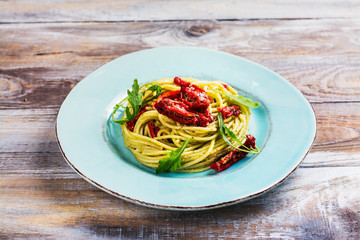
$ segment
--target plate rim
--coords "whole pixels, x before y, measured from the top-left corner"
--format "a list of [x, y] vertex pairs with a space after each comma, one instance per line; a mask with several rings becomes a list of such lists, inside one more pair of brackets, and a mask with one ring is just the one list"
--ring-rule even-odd
[[[185, 46], [166, 46], [164, 47], [154, 47], [128, 53], [115, 58], [107, 62], [96, 69], [80, 80], [69, 92], [61, 104], [58, 110], [55, 122], [55, 133], [58, 146], [63, 157], [69, 166], [85, 180], [94, 186], [118, 198], [143, 206], [159, 209], [181, 211], [192, 211], [213, 209], [232, 205], [246, 201], [259, 196], [278, 186], [294, 172], [311, 150], [317, 135], [317, 118], [313, 107], [307, 98], [303, 95], [301, 91], [294, 86], [291, 82], [272, 70], [258, 63], [243, 57], [230, 53], [203, 47]], [[276, 182], [265, 188], [248, 195], [233, 200], [220, 202], [215, 204], [206, 204], [199, 206], [182, 206], [158, 204], [129, 197], [107, 188], [84, 174], [69, 160], [61, 144], [58, 133], [58, 120], [60, 111], [70, 94], [77, 85], [89, 76], [106, 65], [120, 58], [134, 53], [152, 50], [168, 48], [185, 48], [200, 49], [239, 58], [264, 69], [274, 74], [285, 82], [293, 87], [303, 98], [308, 106], [310, 106], [314, 119], [314, 133], [312, 137], [311, 142], [306, 152], [298, 157], [297, 164], [282, 178]]]

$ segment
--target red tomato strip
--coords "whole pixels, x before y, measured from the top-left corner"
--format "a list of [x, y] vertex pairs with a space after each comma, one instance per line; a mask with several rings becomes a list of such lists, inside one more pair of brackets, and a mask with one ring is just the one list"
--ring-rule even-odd
[[224, 120], [229, 117], [233, 115], [236, 116], [240, 115], [241, 113], [241, 111], [238, 106], [234, 106], [228, 107], [230, 106], [224, 106], [226, 107], [218, 108], [219, 113], [220, 111], [222, 115]]
[[[245, 157], [248, 153], [246, 152], [241, 151], [237, 150], [231, 150], [228, 154], [224, 156], [218, 161], [213, 163], [210, 167], [210, 168], [215, 170], [218, 172], [220, 172], [228, 168], [235, 163]], [[244, 144], [246, 147], [255, 149], [256, 148], [255, 143], [255, 137], [254, 137], [251, 135], [246, 135], [247, 139]]]
[[138, 112], [140, 113], [136, 116], [137, 117], [131, 120], [126, 123], [127, 124], [127, 128], [131, 131], [133, 132], [134, 130], [135, 125], [137, 121], [141, 114], [142, 114], [147, 111], [145, 107], [144, 107]]
[[153, 122], [149, 122], [148, 125], [151, 137], [154, 138], [156, 137], [160, 129], [159, 127], [155, 126], [155, 125]]

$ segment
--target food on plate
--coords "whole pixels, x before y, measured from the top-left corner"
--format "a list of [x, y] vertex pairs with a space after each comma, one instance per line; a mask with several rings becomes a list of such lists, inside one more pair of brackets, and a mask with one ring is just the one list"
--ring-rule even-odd
[[[260, 151], [255, 144], [255, 138], [247, 133], [250, 116], [250, 108], [257, 108], [260, 104], [248, 98], [238, 95], [236, 90], [230, 86], [219, 81], [201, 81], [196, 79], [176, 77], [172, 78], [161, 79], [139, 86], [137, 78], [133, 81], [132, 90], [127, 91], [128, 96], [115, 106], [111, 117], [112, 121], [120, 124], [126, 146], [140, 163], [156, 170], [156, 174], [168, 171], [185, 172], [201, 172], [211, 168], [219, 172], [226, 169], [236, 162], [243, 158], [249, 153], [255, 154]], [[122, 118], [120, 108], [124, 113]]]

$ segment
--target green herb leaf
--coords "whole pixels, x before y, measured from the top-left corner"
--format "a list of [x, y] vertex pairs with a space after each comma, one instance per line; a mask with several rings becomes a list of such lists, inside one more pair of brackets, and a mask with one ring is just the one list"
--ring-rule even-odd
[[172, 172], [176, 170], [181, 168], [181, 155], [184, 151], [186, 147], [190, 140], [190, 138], [188, 138], [183, 144], [181, 147], [169, 153], [168, 152], [169, 158], [165, 158], [160, 160], [159, 163], [159, 165], [156, 170], [156, 174], [157, 174], [171, 170]]
[[154, 97], [153, 95], [153, 97], [149, 99], [144, 101], [143, 104], [144, 105], [153, 100], [158, 98], [161, 94], [162, 89], [160, 85], [156, 84], [155, 84], [151, 86], [144, 92], [144, 95], [146, 91], [151, 91], [156, 93]]
[[[130, 120], [134, 119], [138, 114], [142, 105], [142, 94], [138, 91], [140, 90], [137, 79], [135, 79], [133, 84], [132, 87], [132, 91], [128, 90], [127, 92], [128, 94], [129, 100], [128, 100], [133, 110], [130, 116], [127, 115], [127, 118]], [[125, 107], [128, 109], [127, 112], [127, 113], [129, 112], [130, 114], [129, 107]]]
[[243, 97], [245, 96], [240, 96], [226, 93], [218, 91], [215, 91], [226, 96], [235, 101], [236, 103], [244, 105], [254, 109], [260, 106], [260, 103], [254, 101], [249, 98]]
[[[218, 120], [220, 132], [225, 142], [230, 146], [240, 151], [252, 153], [258, 153], [259, 151], [259, 149], [258, 148], [254, 149], [246, 147], [238, 138], [235, 133], [225, 126], [225, 124], [224, 124], [222, 115], [219, 111], [218, 116]], [[240, 144], [242, 148], [239, 148], [235, 146], [231, 143], [226, 135], [226, 131], [232, 139]]]
[[[121, 124], [125, 123], [137, 117], [142, 106], [143, 106], [150, 101], [157, 98], [161, 95], [161, 90], [162, 92], [161, 86], [157, 84], [155, 84], [149, 87], [144, 93], [147, 91], [151, 91], [156, 92], [156, 95], [151, 98], [151, 99], [144, 101], [142, 99], [144, 94], [141, 93], [140, 90], [143, 86], [146, 86], [146, 84], [139, 87], [137, 78], [136, 80], [135, 78], [132, 87], [132, 91], [128, 90], [127, 92], [128, 96], [119, 103], [115, 105], [114, 109], [112, 113], [112, 121]], [[130, 105], [132, 110], [132, 112], [130, 111], [130, 107], [128, 106], [125, 107], [126, 118], [124, 119], [118, 120], [114, 119], [114, 116], [117, 110], [121, 107], [123, 107], [122, 104], [126, 101], [128, 101]]]
[[121, 103], [128, 99], [128, 97], [126, 98], [122, 101], [120, 103], [116, 104], [114, 108], [111, 116], [112, 120], [113, 121], [120, 124], [126, 123], [129, 120], [127, 119], [116, 120], [114, 117], [114, 116], [117, 110], [121, 107], [122, 107], [122, 104]]
[[142, 105], [142, 95], [139, 91], [140, 87], [139, 89], [138, 80], [134, 78], [134, 82], [132, 86], [132, 91], [128, 90], [127, 91], [128, 95], [127, 99], [132, 109], [132, 113], [127, 105], [125, 109], [126, 117], [125, 119], [117, 120], [114, 119], [114, 114], [116, 113], [117, 109], [121, 107], [121, 103], [123, 103], [125, 99], [115, 106], [113, 111], [112, 114], [112, 119], [114, 122], [122, 124], [127, 122], [135, 118], [138, 114]]

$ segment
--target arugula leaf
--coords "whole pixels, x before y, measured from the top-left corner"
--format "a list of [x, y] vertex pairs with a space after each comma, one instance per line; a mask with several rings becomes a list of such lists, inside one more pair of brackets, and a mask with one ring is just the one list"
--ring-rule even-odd
[[249, 107], [254, 109], [260, 106], [260, 103], [254, 101], [249, 98], [242, 96], [235, 95], [226, 93], [219, 91], [214, 90], [217, 92], [226, 96], [230, 98], [239, 104], [241, 104]]
[[[129, 117], [127, 114], [127, 118], [129, 118], [129, 120], [133, 119], [137, 116], [142, 105], [142, 94], [138, 91], [140, 90], [137, 79], [135, 79], [133, 84], [132, 87], [132, 92], [129, 90], [127, 91], [129, 99], [130, 100], [128, 100], [133, 110], [132, 114]], [[129, 107], [126, 107], [127, 111], [128, 113], [129, 111]]]
[[[123, 100], [118, 104], [116, 104], [112, 113], [112, 119], [114, 122], [122, 124], [127, 122], [135, 118], [138, 114], [140, 110], [142, 103], [142, 95], [139, 91], [140, 87], [139, 89], [138, 80], [134, 78], [134, 82], [132, 86], [132, 91], [128, 90], [127, 89], [128, 96], [127, 98]], [[132, 109], [132, 113], [131, 114], [130, 109], [127, 105], [125, 109], [126, 117], [125, 119], [117, 120], [114, 119], [114, 114], [116, 113], [117, 109], [121, 107], [122, 106], [121, 104], [126, 100], [128, 100], [129, 104], [130, 104]]]
[[[115, 105], [114, 109], [111, 116], [113, 121], [117, 123], [122, 124], [127, 122], [137, 117], [142, 106], [143, 106], [150, 101], [157, 98], [161, 95], [161, 90], [162, 92], [161, 86], [157, 84], [155, 84], [150, 87], [143, 93], [140, 92], [140, 89], [145, 86], [146, 86], [146, 84], [139, 87], [137, 78], [136, 80], [135, 78], [132, 87], [132, 91], [128, 90], [127, 92], [128, 96], [119, 103]], [[123, 107], [122, 104], [127, 100], [131, 106], [132, 112], [131, 112], [129, 107], [127, 105], [125, 108], [126, 117], [127, 118], [118, 120], [114, 119], [114, 116], [117, 110], [121, 107]], [[142, 99], [146, 91], [151, 91], [156, 92], [156, 95], [151, 98], [151, 99], [144, 101]]]
[[171, 172], [172, 172], [180, 168], [181, 168], [181, 155], [184, 151], [191, 138], [188, 138], [183, 144], [181, 147], [167, 154], [170, 157], [159, 160], [159, 165], [156, 169], [156, 174], [157, 174], [171, 170]]
[[144, 92], [143, 96], [144, 95], [146, 91], [151, 91], [156, 93], [155, 96], [154, 96], [151, 98], [143, 102], [143, 106], [144, 105], [149, 102], [153, 100], [158, 98], [161, 94], [162, 89], [160, 85], [156, 84], [155, 84], [151, 86]]
[[[224, 124], [222, 115], [219, 111], [218, 115], [218, 119], [220, 132], [222, 136], [222, 137], [227, 144], [233, 148], [234, 148], [240, 151], [252, 153], [258, 153], [259, 151], [259, 149], [254, 149], [246, 147], [238, 138], [235, 133], [225, 126], [225, 124]], [[239, 148], [235, 146], [231, 143], [226, 135], [226, 131], [229, 134], [232, 139], [240, 144], [242, 148]]]

